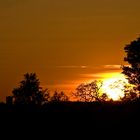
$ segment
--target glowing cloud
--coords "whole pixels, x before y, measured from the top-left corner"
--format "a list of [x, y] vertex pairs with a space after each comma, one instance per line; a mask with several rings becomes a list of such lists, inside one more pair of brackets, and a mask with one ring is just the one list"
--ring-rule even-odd
[[71, 65], [69, 66], [56, 66], [56, 68], [67, 68], [65, 69], [74, 68], [79, 68], [84, 69], [89, 67], [84, 65], [82, 66], [76, 66], [72, 65], [74, 66]]

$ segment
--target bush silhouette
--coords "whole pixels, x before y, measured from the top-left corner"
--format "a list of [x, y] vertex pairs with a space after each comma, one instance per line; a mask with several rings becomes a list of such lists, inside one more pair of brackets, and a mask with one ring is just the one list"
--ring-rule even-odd
[[64, 92], [60, 92], [60, 93], [56, 91], [55, 92], [54, 94], [51, 98], [51, 102], [64, 102], [69, 100], [69, 97], [67, 95], [66, 96]]

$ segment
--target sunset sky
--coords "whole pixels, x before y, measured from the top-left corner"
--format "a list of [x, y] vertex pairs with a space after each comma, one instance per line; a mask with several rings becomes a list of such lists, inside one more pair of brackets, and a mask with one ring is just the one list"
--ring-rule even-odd
[[18, 85], [19, 81], [23, 78], [23, 74], [27, 72], [36, 72], [40, 80], [43, 87], [47, 87], [53, 90], [60, 89], [58, 90], [71, 91], [79, 84], [94, 79], [98, 79], [102, 78], [103, 74], [106, 73], [116, 72], [120, 71], [119, 66], [124, 64], [123, 59], [125, 54], [123, 49], [125, 45], [139, 36], [140, 32], [140, 0], [0, 0], [0, 100], [3, 100], [7, 95], [11, 95], [12, 89]]

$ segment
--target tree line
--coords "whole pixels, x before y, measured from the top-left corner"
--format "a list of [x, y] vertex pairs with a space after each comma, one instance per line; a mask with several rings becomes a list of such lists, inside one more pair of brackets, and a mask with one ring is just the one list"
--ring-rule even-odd
[[48, 89], [44, 89], [40, 86], [40, 82], [36, 74], [37, 73], [27, 73], [24, 75], [24, 79], [21, 81], [20, 82], [18, 87], [14, 88], [12, 92], [12, 96], [8, 96], [6, 101], [12, 104], [20, 104], [24, 105], [31, 104], [29, 105], [33, 104], [40, 105], [44, 104], [48, 102], [53, 102], [68, 101], [69, 99], [69, 98], [63, 91], [59, 92], [55, 91], [52, 97]]
[[[52, 95], [51, 95], [48, 89], [44, 89], [40, 86], [40, 82], [36, 74], [37, 73], [27, 73], [24, 75], [24, 79], [20, 82], [18, 87], [14, 88], [12, 92], [12, 96], [8, 96], [6, 99], [7, 103], [16, 104], [34, 104], [41, 105], [50, 102], [64, 102], [69, 101], [69, 98], [63, 91], [61, 92], [54, 91], [56, 92]], [[134, 40], [124, 47], [124, 50], [126, 54], [124, 61], [130, 64], [126, 66], [122, 66], [122, 72], [127, 78], [129, 82], [129, 83], [134, 85], [133, 89], [130, 90], [128, 87], [125, 87], [124, 93], [125, 93], [123, 98], [121, 98], [121, 101], [125, 101], [132, 100], [139, 98], [140, 90], [140, 37], [135, 40]], [[77, 87], [75, 92], [71, 94], [76, 97], [78, 102], [79, 101], [87, 102], [100, 101], [110, 101], [107, 99], [109, 99], [106, 93], [101, 93], [101, 91], [100, 90], [104, 82], [96, 80], [92, 82], [87, 84], [81, 84]]]

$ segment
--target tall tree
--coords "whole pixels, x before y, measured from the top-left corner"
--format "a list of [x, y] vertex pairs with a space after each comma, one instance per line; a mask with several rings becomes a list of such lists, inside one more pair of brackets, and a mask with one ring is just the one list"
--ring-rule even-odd
[[128, 62], [129, 66], [124, 66], [122, 67], [123, 71], [122, 73], [126, 75], [127, 76], [130, 83], [131, 84], [135, 85], [136, 86], [135, 90], [139, 92], [140, 92], [140, 37], [138, 38], [130, 43], [131, 44], [126, 45], [124, 49], [126, 53], [126, 58], [125, 56], [124, 61]]
[[47, 100], [48, 100], [49, 96], [49, 94], [48, 90], [43, 90], [40, 86], [40, 82], [35, 73], [26, 73], [24, 76], [24, 78], [20, 83], [19, 87], [13, 89], [12, 94], [13, 92], [14, 102], [16, 104], [41, 104]]

